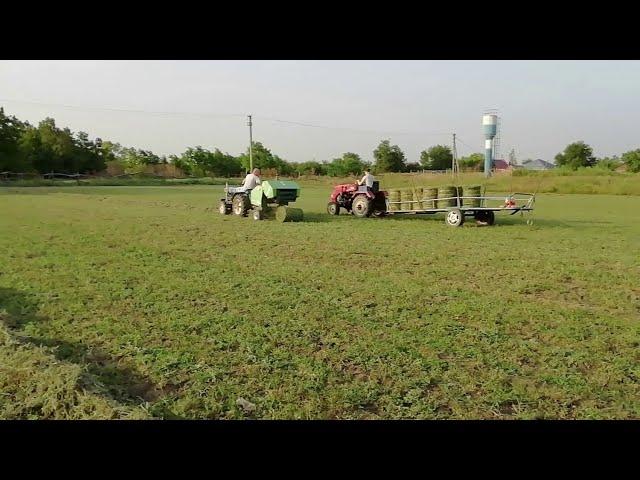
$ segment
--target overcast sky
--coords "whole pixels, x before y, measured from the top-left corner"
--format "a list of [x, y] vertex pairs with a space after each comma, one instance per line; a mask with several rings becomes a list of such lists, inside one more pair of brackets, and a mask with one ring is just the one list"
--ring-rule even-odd
[[[247, 114], [254, 114], [254, 140], [262, 142], [275, 153], [290, 161], [326, 160], [351, 150], [369, 161], [379, 140], [388, 138], [403, 149], [409, 161], [418, 161], [420, 151], [434, 144], [451, 144], [451, 132], [456, 132], [461, 141], [458, 145], [460, 155], [483, 151], [481, 116], [486, 109], [499, 109], [502, 125], [502, 158], [514, 147], [518, 159], [539, 158], [550, 160], [570, 142], [582, 139], [592, 146], [597, 156], [612, 155], [640, 147], [640, 61], [0, 61], [0, 104], [6, 112], [34, 124], [50, 115], [60, 127], [86, 131], [89, 135], [162, 154], [178, 154], [190, 146], [216, 147], [236, 155], [248, 146]], [[279, 122], [273, 119], [330, 127], [318, 128]], [[100, 109], [138, 110], [143, 112], [121, 112]], [[180, 112], [175, 115], [144, 112]]]

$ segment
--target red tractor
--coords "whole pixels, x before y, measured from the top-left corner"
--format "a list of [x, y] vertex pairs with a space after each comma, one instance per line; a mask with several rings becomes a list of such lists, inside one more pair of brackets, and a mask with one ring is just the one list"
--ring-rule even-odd
[[372, 215], [377, 217], [384, 216], [387, 211], [387, 207], [386, 203], [387, 191], [379, 191], [379, 181], [374, 181], [373, 187], [369, 188], [365, 185], [351, 184], [341, 184], [335, 186], [330, 196], [330, 201], [327, 206], [328, 213], [332, 215], [339, 215], [341, 207], [342, 208], [360, 218], [368, 217]]

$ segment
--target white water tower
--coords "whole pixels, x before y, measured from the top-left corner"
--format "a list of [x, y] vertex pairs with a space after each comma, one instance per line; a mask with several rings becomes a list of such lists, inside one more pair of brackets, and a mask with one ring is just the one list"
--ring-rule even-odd
[[493, 167], [493, 141], [497, 134], [498, 116], [495, 114], [484, 114], [482, 120], [484, 136], [485, 136], [485, 158], [484, 169], [485, 177], [489, 177], [491, 175], [491, 171]]

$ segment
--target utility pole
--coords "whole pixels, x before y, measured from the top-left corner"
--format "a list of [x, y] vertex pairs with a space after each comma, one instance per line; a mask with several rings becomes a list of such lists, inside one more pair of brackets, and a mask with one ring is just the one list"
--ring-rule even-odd
[[457, 134], [453, 133], [453, 138], [452, 159], [452, 176], [455, 178], [459, 171], [459, 167], [457, 157], [456, 139], [456, 135]]
[[249, 150], [250, 162], [250, 167], [249, 171], [251, 172], [253, 171], [252, 150], [252, 115], [248, 115], [248, 121], [247, 125], [249, 126], [250, 146]]

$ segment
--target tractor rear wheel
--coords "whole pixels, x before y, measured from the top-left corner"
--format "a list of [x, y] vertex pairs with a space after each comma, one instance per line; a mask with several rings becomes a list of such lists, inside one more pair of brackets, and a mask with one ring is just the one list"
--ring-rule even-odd
[[340, 211], [340, 207], [337, 203], [333, 202], [329, 202], [327, 206], [327, 212], [332, 215], [339, 215]]
[[371, 201], [364, 195], [359, 195], [352, 201], [352, 213], [357, 217], [362, 218], [370, 216], [371, 212]]
[[247, 203], [245, 195], [237, 195], [233, 198], [232, 205], [233, 213], [238, 216], [246, 216], [247, 210]]

